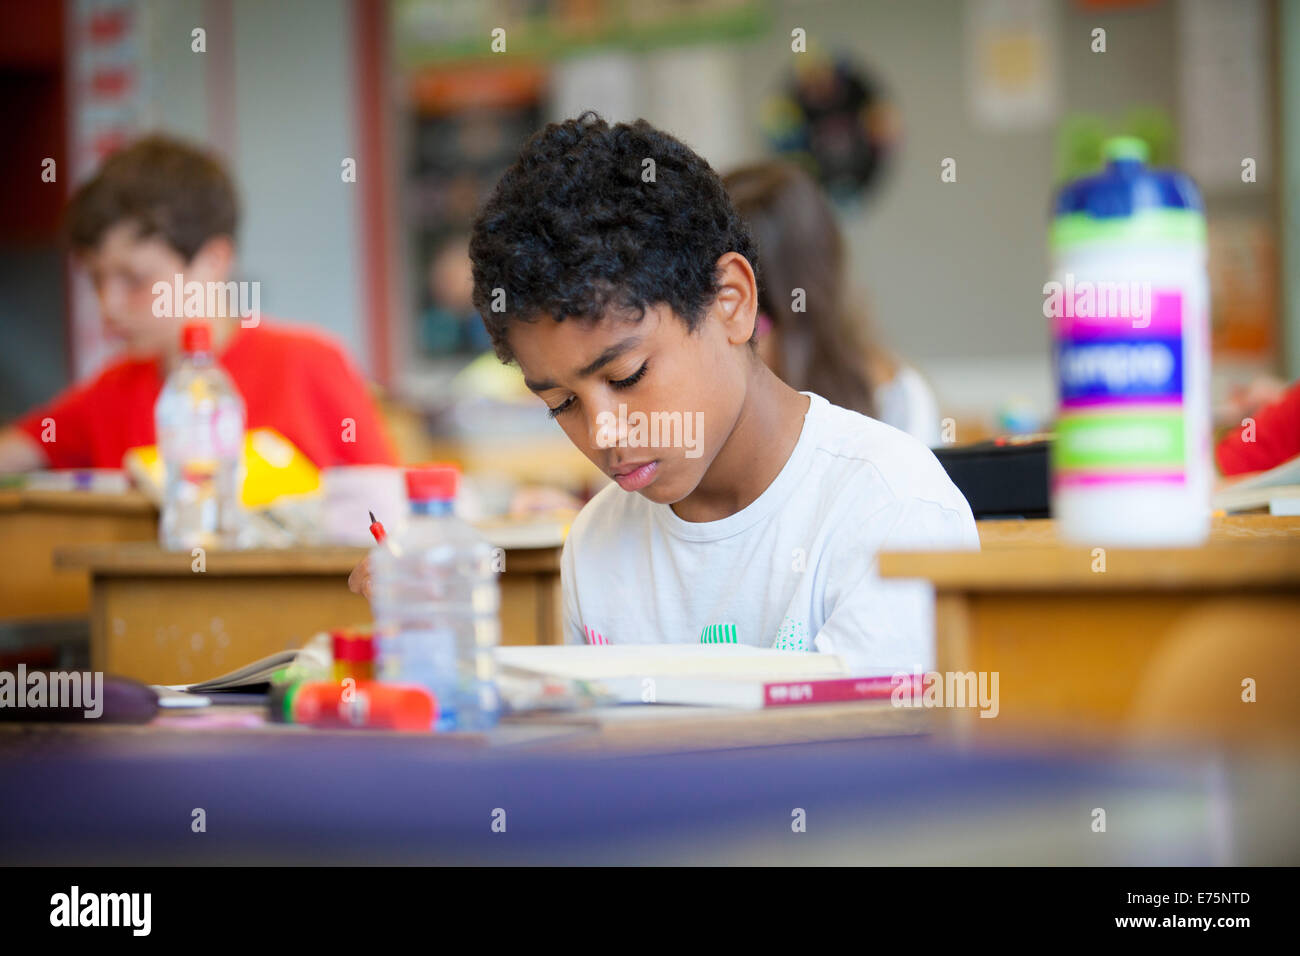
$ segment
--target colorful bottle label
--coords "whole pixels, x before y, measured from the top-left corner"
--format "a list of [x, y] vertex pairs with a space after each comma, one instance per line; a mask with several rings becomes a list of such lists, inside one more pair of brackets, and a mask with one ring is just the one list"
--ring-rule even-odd
[[1155, 290], [1133, 300], [1146, 303], [1140, 309], [1114, 308], [1116, 299], [1097, 294], [1084, 309], [1069, 301], [1054, 315], [1057, 346], [1056, 362], [1060, 409], [1053, 452], [1054, 482], [1060, 485], [1116, 485], [1134, 482], [1184, 483], [1186, 479], [1185, 417], [1184, 298], [1179, 290]]

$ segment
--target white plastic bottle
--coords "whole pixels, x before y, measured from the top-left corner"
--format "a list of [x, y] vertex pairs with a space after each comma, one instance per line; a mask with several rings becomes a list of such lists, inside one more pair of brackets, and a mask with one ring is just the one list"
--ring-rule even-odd
[[1191, 180], [1180, 173], [1147, 168], [1145, 143], [1130, 137], [1106, 143], [1107, 166], [1101, 174], [1067, 184], [1058, 196], [1052, 230], [1053, 276], [1045, 288], [1044, 314], [1052, 323], [1059, 405], [1052, 455], [1052, 504], [1061, 539], [1075, 544], [1150, 547], [1196, 545], [1208, 537], [1212, 475], [1209, 390], [1210, 362], [1205, 226], [1200, 196]]
[[186, 323], [182, 331], [182, 356], [179, 365], [169, 374], [155, 406], [156, 439], [163, 468], [163, 495], [159, 543], [168, 550], [225, 549], [240, 547], [245, 527], [241, 499], [244, 470], [243, 456], [245, 413], [244, 401], [223, 369], [214, 362], [210, 330], [205, 322]]
[[500, 641], [499, 592], [493, 549], [479, 533], [452, 513], [459, 474], [453, 467], [434, 466], [407, 470], [406, 480], [410, 514], [406, 528], [371, 551], [371, 605], [375, 624], [377, 679], [418, 684], [432, 691], [437, 707], [436, 731], [481, 730], [495, 725], [500, 714], [493, 651]]

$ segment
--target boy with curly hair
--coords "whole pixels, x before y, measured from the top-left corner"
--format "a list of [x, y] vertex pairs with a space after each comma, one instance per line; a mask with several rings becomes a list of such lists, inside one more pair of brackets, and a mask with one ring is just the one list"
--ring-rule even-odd
[[978, 548], [978, 536], [969, 506], [927, 447], [899, 430], [783, 384], [755, 354], [755, 330], [759, 283], [754, 245], [714, 170], [687, 146], [643, 121], [612, 126], [590, 113], [537, 132], [501, 178], [474, 226], [471, 243], [476, 303], [501, 359], [515, 362], [571, 441], [613, 480], [579, 514], [564, 545], [562, 569], [566, 641], [596, 643], [725, 642], [840, 654], [855, 673], [891, 673], [931, 667], [933, 594], [924, 582], [880, 580], [875, 569], [879, 550]]

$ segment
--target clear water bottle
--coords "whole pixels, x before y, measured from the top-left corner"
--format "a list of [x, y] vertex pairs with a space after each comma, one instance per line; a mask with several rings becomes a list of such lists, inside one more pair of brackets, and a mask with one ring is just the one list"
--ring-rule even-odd
[[410, 515], [406, 528], [371, 551], [372, 611], [375, 623], [377, 676], [380, 680], [419, 684], [434, 693], [438, 709], [436, 730], [483, 730], [496, 724], [500, 712], [492, 650], [499, 644], [499, 592], [492, 547], [475, 530], [452, 514], [459, 474], [455, 468], [438, 466], [407, 470], [406, 481]]
[[155, 405], [156, 438], [163, 469], [163, 496], [159, 543], [168, 550], [223, 549], [240, 547], [244, 530], [241, 495], [244, 472], [243, 453], [245, 417], [245, 404], [228, 376], [214, 361], [208, 324], [193, 321], [182, 328], [182, 361], [169, 375]]

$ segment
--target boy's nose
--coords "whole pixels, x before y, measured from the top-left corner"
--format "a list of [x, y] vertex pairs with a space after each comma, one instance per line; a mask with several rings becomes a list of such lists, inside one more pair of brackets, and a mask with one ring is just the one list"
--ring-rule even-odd
[[627, 427], [626, 416], [619, 416], [617, 403], [611, 401], [603, 404], [589, 404], [587, 422], [590, 447], [603, 450], [618, 447], [625, 444]]

